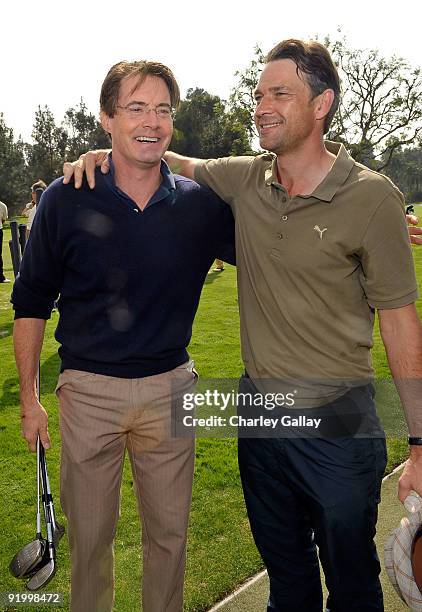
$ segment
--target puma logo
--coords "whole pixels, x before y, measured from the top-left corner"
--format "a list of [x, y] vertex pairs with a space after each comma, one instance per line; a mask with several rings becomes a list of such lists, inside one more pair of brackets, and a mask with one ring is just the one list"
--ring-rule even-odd
[[323, 233], [329, 228], [325, 228], [321, 230], [319, 226], [317, 225], [315, 225], [313, 229], [318, 232], [319, 236], [322, 241], [323, 237]]

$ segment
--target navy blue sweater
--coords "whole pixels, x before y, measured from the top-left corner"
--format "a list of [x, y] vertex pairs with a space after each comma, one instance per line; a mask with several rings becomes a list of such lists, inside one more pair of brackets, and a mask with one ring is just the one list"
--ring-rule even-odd
[[92, 191], [85, 183], [79, 191], [57, 179], [45, 192], [38, 209], [12, 295], [16, 318], [25, 317], [48, 319], [55, 299], [60, 295], [58, 308], [60, 316], [56, 333], [63, 369], [69, 368], [126, 378], [136, 378], [165, 372], [188, 360], [187, 347], [191, 338], [192, 326], [204, 280], [215, 256], [234, 264], [234, 221], [229, 207], [207, 188], [185, 178], [171, 174], [164, 162], [161, 169], [163, 182], [143, 212], [115, 186], [113, 175], [96, 174], [96, 188]]

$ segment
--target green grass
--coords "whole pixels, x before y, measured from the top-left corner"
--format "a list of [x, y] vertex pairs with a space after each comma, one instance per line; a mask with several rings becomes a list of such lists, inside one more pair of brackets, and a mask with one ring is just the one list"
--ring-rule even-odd
[[[197, 456], [189, 536], [185, 599], [185, 610], [192, 612], [204, 610], [263, 566], [251, 538], [241, 490], [236, 458], [236, 442], [232, 439], [200, 439], [197, 443]], [[28, 453], [20, 434], [18, 384], [12, 349], [12, 311], [9, 304], [11, 284], [0, 284], [0, 414], [1, 468], [0, 494], [3, 500], [0, 511], [3, 539], [0, 555], [0, 591], [23, 591], [23, 584], [9, 576], [7, 566], [14, 553], [35, 536], [35, 456]], [[223, 273], [211, 273], [207, 278], [194, 328], [190, 352], [202, 377], [238, 377], [242, 369], [239, 346], [239, 333], [235, 270], [228, 265]], [[123, 482], [121, 516], [116, 541], [116, 611], [131, 612], [139, 608], [141, 566], [139, 541], [140, 531], [129, 466], [126, 461]], [[42, 356], [42, 400], [49, 414], [49, 427], [53, 445], [48, 455], [53, 490], [58, 508], [59, 451], [57, 402], [53, 391], [60, 366], [53, 334], [58, 314], [53, 312], [52, 319], [48, 322]], [[69, 579], [69, 552], [65, 538], [58, 551], [58, 573], [48, 590], [62, 592], [66, 599], [64, 609], [68, 609]], [[377, 327], [375, 333], [374, 362], [378, 378], [389, 376], [384, 352]], [[389, 439], [389, 470], [402, 461], [407, 451], [405, 439]], [[4, 251], [6, 275], [12, 279], [13, 275], [7, 247], [8, 231], [6, 231]], [[422, 248], [414, 249], [418, 278], [422, 280]], [[418, 310], [422, 314], [421, 302]], [[59, 519], [65, 521], [60, 512]]]

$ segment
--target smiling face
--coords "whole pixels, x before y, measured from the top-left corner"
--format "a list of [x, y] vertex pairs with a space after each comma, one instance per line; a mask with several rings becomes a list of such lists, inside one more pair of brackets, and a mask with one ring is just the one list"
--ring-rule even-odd
[[255, 92], [256, 107], [255, 112], [255, 122], [259, 135], [261, 147], [278, 155], [293, 151], [315, 133], [322, 134], [318, 110], [318, 97], [312, 99], [312, 93], [304, 75], [298, 74], [296, 65], [291, 59], [281, 59], [274, 61], [270, 61], [264, 68]]
[[[155, 110], [171, 107], [170, 93], [164, 80], [155, 76], [147, 75], [141, 83], [138, 76], [130, 76], [123, 79], [120, 85], [118, 107], [113, 117], [101, 111], [101, 121], [104, 129], [111, 134], [113, 157], [115, 161], [140, 168], [153, 167], [159, 165], [162, 157], [170, 143], [173, 131], [173, 123], [170, 113], [166, 116], [158, 116]], [[145, 107], [146, 111], [139, 115], [127, 109]]]

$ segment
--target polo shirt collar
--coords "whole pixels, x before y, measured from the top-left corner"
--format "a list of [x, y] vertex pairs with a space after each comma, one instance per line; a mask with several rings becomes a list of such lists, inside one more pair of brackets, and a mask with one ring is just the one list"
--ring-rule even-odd
[[[162, 177], [162, 182], [160, 186], [165, 188], [170, 191], [176, 189], [174, 176], [169, 167], [167, 163], [162, 159], [161, 161], [160, 170]], [[108, 156], [110, 165], [109, 176], [112, 181], [113, 186], [116, 186], [115, 181], [115, 169], [112, 157], [111, 151]]]
[[278, 180], [277, 165], [277, 158], [275, 154], [266, 154], [270, 163], [269, 167], [265, 171], [265, 182], [267, 186], [275, 185], [279, 186], [280, 184]]
[[[160, 172], [162, 177], [162, 181], [157, 190], [153, 195], [147, 205], [147, 207], [165, 198], [173, 192], [176, 188], [175, 180], [174, 176], [166, 162], [162, 158], [160, 168]], [[115, 179], [115, 169], [112, 157], [112, 153], [109, 153], [109, 157], [110, 169], [108, 174], [104, 175], [104, 177], [110, 188], [126, 199], [130, 200], [130, 198], [116, 186]]]
[[169, 167], [167, 163], [162, 158], [161, 162], [161, 166], [160, 170], [163, 180], [161, 186], [165, 187], [170, 191], [176, 189], [175, 181], [174, 176]]
[[311, 196], [324, 201], [331, 202], [339, 188], [342, 186], [347, 179], [354, 165], [354, 161], [347, 152], [343, 144], [329, 141], [325, 141], [325, 145], [328, 151], [336, 155], [334, 163], [329, 172], [322, 182], [315, 189]]
[[[355, 163], [353, 159], [348, 154], [343, 144], [329, 141], [325, 141], [325, 145], [328, 151], [336, 155], [334, 163], [327, 175], [310, 196], [301, 196], [304, 197], [314, 197], [324, 201], [331, 202], [338, 189], [342, 186], [348, 177]], [[275, 185], [280, 186], [277, 173], [277, 157], [273, 154], [269, 156], [270, 165], [265, 171], [265, 182], [267, 186]]]

